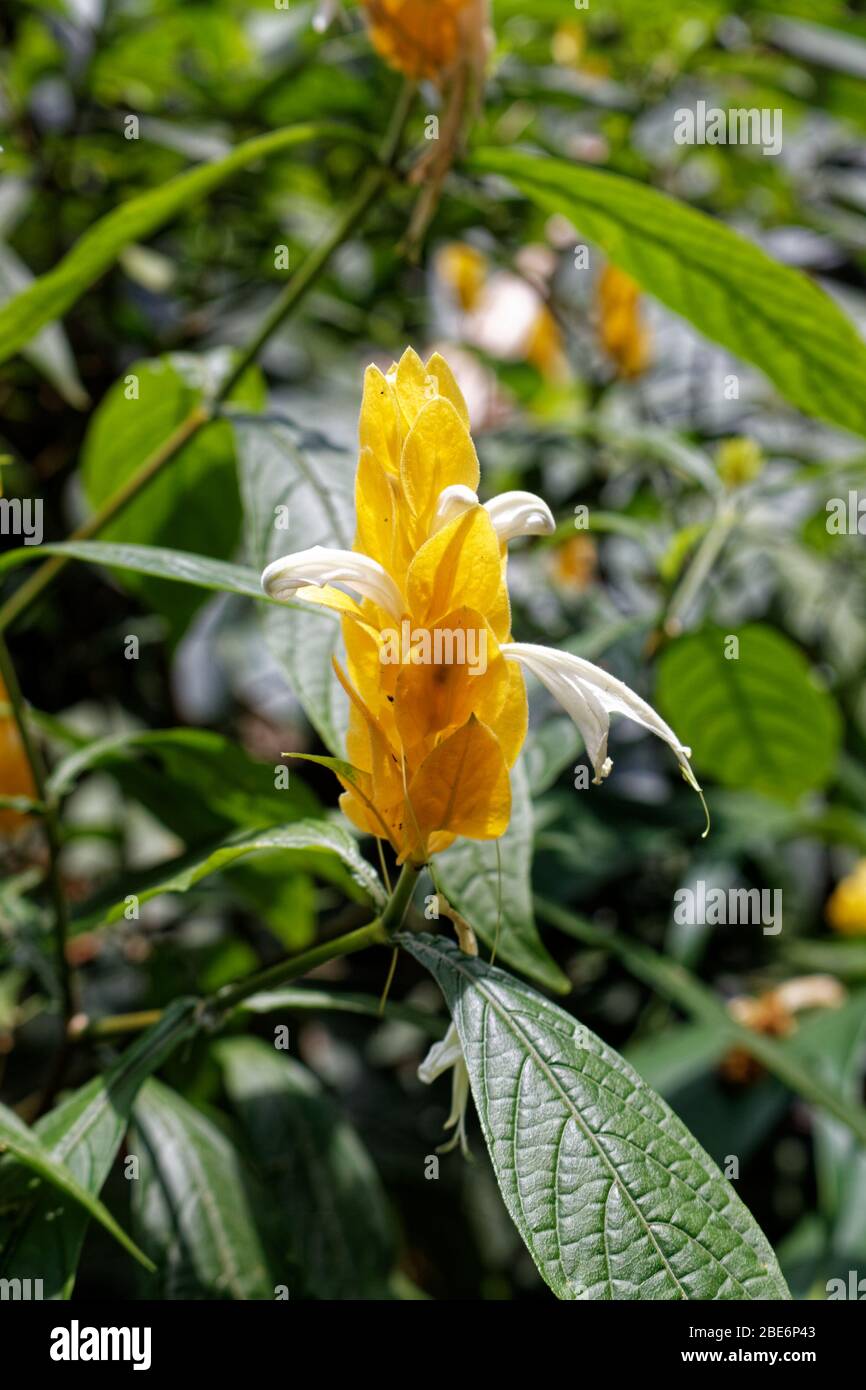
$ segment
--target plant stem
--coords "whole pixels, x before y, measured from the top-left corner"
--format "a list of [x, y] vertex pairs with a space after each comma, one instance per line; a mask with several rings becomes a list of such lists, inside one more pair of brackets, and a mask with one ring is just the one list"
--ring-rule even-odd
[[383, 928], [381, 919], [377, 918], [365, 926], [321, 944], [302, 954], [288, 959], [222, 989], [206, 1003], [205, 1014], [220, 1018], [245, 999], [257, 993], [291, 981], [305, 975], [328, 961], [360, 951], [370, 946], [387, 944], [388, 938]]
[[0, 633], [0, 674], [6, 687], [9, 704], [32, 775], [42, 809], [43, 820], [49, 855], [48, 881], [55, 914], [55, 948], [61, 1003], [64, 1020], [68, 1022], [74, 1012], [74, 1006], [70, 974], [66, 953], [68, 930], [68, 914], [59, 870], [60, 836], [55, 807], [49, 803], [46, 794], [46, 780], [45, 769], [40, 749], [32, 734], [19, 682], [4, 639]]
[[738, 519], [735, 509], [729, 505], [720, 508], [713, 522], [704, 537], [686, 572], [671, 599], [663, 620], [663, 631], [668, 636], [677, 636], [682, 630], [683, 618], [709, 575]]
[[[390, 179], [414, 96], [414, 85], [407, 82], [401, 90], [375, 167], [368, 170], [356, 195], [321, 246], [307, 258], [277, 299], [250, 340], [240, 351], [238, 359], [212, 401], [200, 403], [144, 461], [136, 472], [81, 526], [72, 533], [70, 540], [86, 540], [100, 534], [163, 469], [175, 459], [185, 445], [211, 420], [272, 335], [296, 308], [339, 246], [350, 236]], [[41, 565], [29, 579], [22, 584], [0, 608], [0, 634], [29, 607], [70, 561], [70, 557], [56, 556]]]
[[402, 867], [400, 876], [380, 920], [387, 939], [398, 933], [403, 924], [421, 868], [407, 862]]
[[[340, 936], [219, 990], [201, 1004], [201, 1017], [216, 1025], [240, 1003], [254, 995], [299, 978], [331, 960], [355, 953], [374, 945], [388, 945], [403, 924], [420, 871], [419, 867], [407, 863], [403, 867], [399, 880], [381, 915], [366, 925], [351, 932]], [[129, 1014], [110, 1016], [86, 1023], [74, 1032], [74, 1038], [110, 1037], [119, 1034], [138, 1031], [157, 1022], [162, 1012], [158, 1010], [147, 1010]]]

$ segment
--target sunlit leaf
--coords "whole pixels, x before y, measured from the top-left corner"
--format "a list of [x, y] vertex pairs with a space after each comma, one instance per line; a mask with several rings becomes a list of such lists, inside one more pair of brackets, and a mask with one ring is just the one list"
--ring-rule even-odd
[[822, 290], [799, 271], [784, 266], [723, 223], [644, 184], [588, 165], [511, 150], [493, 148], [476, 151], [469, 163], [474, 172], [502, 175], [544, 212], [568, 217], [580, 234], [597, 243], [617, 266], [626, 271], [646, 290], [735, 355], [759, 367], [786, 398], [803, 411], [859, 433], [866, 433], [866, 345], [846, 316]]
[[834, 774], [841, 730], [840, 715], [830, 694], [813, 677], [803, 653], [783, 635], [764, 625], [751, 625], [731, 632], [709, 628], [676, 639], [662, 654], [658, 668], [657, 707], [691, 750], [696, 771], [713, 777], [726, 786], [758, 792], [789, 803], [809, 791], [825, 786]]

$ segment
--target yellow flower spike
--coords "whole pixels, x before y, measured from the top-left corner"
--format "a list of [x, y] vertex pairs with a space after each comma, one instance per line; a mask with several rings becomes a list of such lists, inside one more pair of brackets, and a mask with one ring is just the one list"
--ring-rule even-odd
[[272, 598], [329, 605], [341, 614], [349, 674], [334, 666], [351, 704], [346, 761], [325, 759], [344, 788], [339, 805], [356, 828], [391, 842], [400, 863], [422, 864], [461, 835], [483, 840], [499, 837], [507, 827], [511, 804], [509, 774], [525, 739], [528, 714], [522, 666], [539, 679], [571, 715], [583, 735], [599, 782], [612, 770], [607, 745], [611, 714], [625, 715], [670, 745], [689, 783], [700, 792], [689, 763], [689, 751], [651, 707], [614, 676], [584, 660], [552, 648], [513, 642], [506, 575], [508, 543], [519, 537], [552, 533], [556, 523], [543, 500], [526, 491], [507, 492], [480, 505], [478, 462], [465, 422], [465, 405], [447, 363], [434, 355], [425, 365], [411, 349], [385, 374], [371, 368], [366, 375], [359, 433], [361, 446], [356, 483], [357, 529], [354, 551], [314, 547], [273, 562], [263, 574], [263, 585]]

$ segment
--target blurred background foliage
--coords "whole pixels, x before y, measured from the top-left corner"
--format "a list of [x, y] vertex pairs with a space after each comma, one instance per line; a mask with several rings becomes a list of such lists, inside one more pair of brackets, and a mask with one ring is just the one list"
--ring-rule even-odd
[[[654, 701], [692, 749], [712, 809], [712, 833], [663, 749], [624, 724], [611, 742], [617, 773], [603, 789], [575, 789], [583, 751], [571, 725], [535, 693], [521, 826], [534, 830], [533, 886], [545, 901], [685, 967], [743, 1022], [806, 1056], [853, 1101], [862, 1099], [866, 984], [866, 594], [863, 534], [828, 533], [827, 503], [866, 486], [863, 441], [794, 412], [767, 384], [590, 252], [588, 268], [576, 266], [577, 229], [456, 165], [417, 262], [399, 252], [414, 194], [401, 185], [387, 191], [236, 390], [233, 407], [287, 419], [312, 469], [351, 469], [363, 366], [388, 362], [408, 344], [447, 355], [469, 400], [486, 494], [520, 486], [544, 495], [560, 523], [555, 537], [514, 550], [510, 570], [516, 636], [566, 646], [604, 664]], [[351, 875], [318, 857], [261, 851], [103, 928], [107, 907], [234, 832], [278, 826], [336, 801], [328, 774], [294, 764], [289, 791], [273, 790], [283, 750], [322, 751], [245, 598], [73, 564], [12, 632], [12, 652], [54, 765], [101, 736], [118, 737], [65, 788], [63, 881], [78, 921], [69, 951], [89, 1017], [162, 1007], [180, 994], [208, 992], [369, 915]], [[127, 1147], [146, 1154], [142, 1184], [127, 1184], [116, 1164], [102, 1196], [159, 1262], [158, 1296], [272, 1296], [273, 1276], [321, 1237], [299, 1229], [317, 1203], [318, 1153], [350, 1231], [349, 1258], [306, 1259], [284, 1282], [310, 1297], [532, 1298], [547, 1295], [501, 1204], [477, 1128], [474, 1163], [443, 1157], [438, 1183], [423, 1174], [447, 1111], [446, 1086], [421, 1087], [415, 1068], [444, 1017], [436, 989], [409, 958], [400, 960], [385, 1020], [317, 1006], [315, 995], [239, 1020], [217, 1046], [201, 1038], [175, 1054], [145, 1091]], [[553, 0], [494, 0], [495, 49], [474, 143], [508, 147], [518, 142], [625, 174], [725, 220], [779, 259], [812, 275], [862, 329], [866, 318], [866, 16], [838, 0], [750, 3], [596, 0], [583, 12]], [[223, 0], [6, 0], [1, 64], [0, 297], [47, 271], [92, 224], [123, 201], [259, 133], [296, 122], [338, 121], [380, 139], [401, 84], [373, 53], [357, 8], [317, 32], [311, 5]], [[122, 256], [66, 315], [0, 369], [4, 495], [44, 498], [45, 541], [59, 540], [163, 439], [248, 336], [286, 277], [274, 253], [283, 246], [294, 271], [353, 194], [369, 156], [357, 139], [334, 138], [258, 161]], [[848, 1134], [617, 954], [540, 922], [543, 946], [506, 863], [504, 958], [563, 995], [565, 1007], [628, 1056], [719, 1162], [740, 1156], [739, 1192], [777, 1248], [795, 1297], [824, 1296], [826, 1279], [866, 1263], [866, 1157]], [[43, 839], [33, 818], [0, 810], [0, 1078], [4, 1100], [30, 1120], [57, 1035]], [[232, 429], [211, 424], [105, 537], [246, 560]], [[778, 159], [749, 146], [679, 147], [672, 139], [674, 112], [699, 98], [720, 106], [781, 108], [786, 139]], [[784, 931], [772, 937], [751, 926], [681, 927], [673, 920], [674, 891], [697, 883], [784, 890]], [[194, 1168], [207, 1176], [232, 1222], [242, 1282], [221, 1282], [205, 1228], [179, 1244], [170, 1211], [188, 1197]], [[95, 1222], [88, 1232], [76, 1290], [83, 1296], [141, 1293], [136, 1267]], [[388, 964], [378, 951], [324, 969], [310, 986], [378, 999]], [[32, 792], [6, 718], [0, 749], [6, 795]], [[66, 1084], [79, 1084], [115, 1055], [108, 1042], [86, 1042], [69, 1062]], [[477, 862], [449, 869], [471, 917], [481, 895]], [[272, 1078], [274, 1023], [289, 1024], [293, 1061]], [[133, 418], [121, 408], [130, 372], [154, 404]], [[417, 141], [436, 94], [423, 87], [410, 130]], [[738, 636], [741, 658], [720, 671], [718, 650]], [[306, 1164], [291, 1142], [302, 1117], [311, 1145]], [[740, 397], [726, 400], [721, 383], [737, 373]], [[509, 915], [524, 934], [508, 954]]]

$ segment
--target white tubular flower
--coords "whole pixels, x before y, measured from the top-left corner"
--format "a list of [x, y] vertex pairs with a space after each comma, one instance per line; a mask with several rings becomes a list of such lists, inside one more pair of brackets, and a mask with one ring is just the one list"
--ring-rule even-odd
[[399, 621], [405, 611], [405, 603], [397, 586], [382, 566], [370, 557], [352, 551], [316, 546], [310, 549], [281, 558], [268, 565], [262, 574], [262, 587], [269, 596], [281, 600], [291, 599], [303, 587], [343, 584], [364, 598], [370, 599]]
[[507, 642], [499, 648], [505, 657], [519, 662], [547, 687], [576, 724], [584, 740], [595, 774], [594, 783], [600, 783], [611, 771], [613, 761], [606, 755], [611, 713], [623, 714], [665, 741], [675, 753], [685, 779], [699, 794], [706, 810], [702, 793], [688, 760], [692, 751], [681, 743], [673, 731], [657, 713], [625, 684], [597, 666], [575, 655], [539, 645]]
[[418, 1077], [424, 1084], [430, 1084], [451, 1067], [455, 1070], [452, 1080], [452, 1103], [449, 1115], [443, 1128], [457, 1127], [453, 1139], [436, 1151], [444, 1153], [449, 1152], [459, 1144], [463, 1157], [470, 1158], [465, 1128], [466, 1112], [469, 1095], [469, 1079], [456, 1026], [452, 1021], [444, 1038], [433, 1045], [418, 1069]]
[[[511, 491], [495, 497], [484, 505], [499, 540], [504, 543], [521, 536], [530, 535], [551, 534], [555, 529], [555, 521], [546, 503], [536, 495], [521, 491]], [[478, 504], [478, 495], [465, 485], [452, 485], [440, 492], [432, 527], [433, 534], [463, 512]]]
[[477, 494], [468, 486], [460, 484], [445, 487], [439, 495], [430, 534], [434, 534], [464, 512], [477, 505], [479, 501]]
[[551, 534], [555, 529], [555, 521], [547, 504], [536, 495], [522, 491], [512, 491], [498, 495], [485, 504], [485, 509], [488, 513], [500, 542], [506, 542], [521, 536]]

